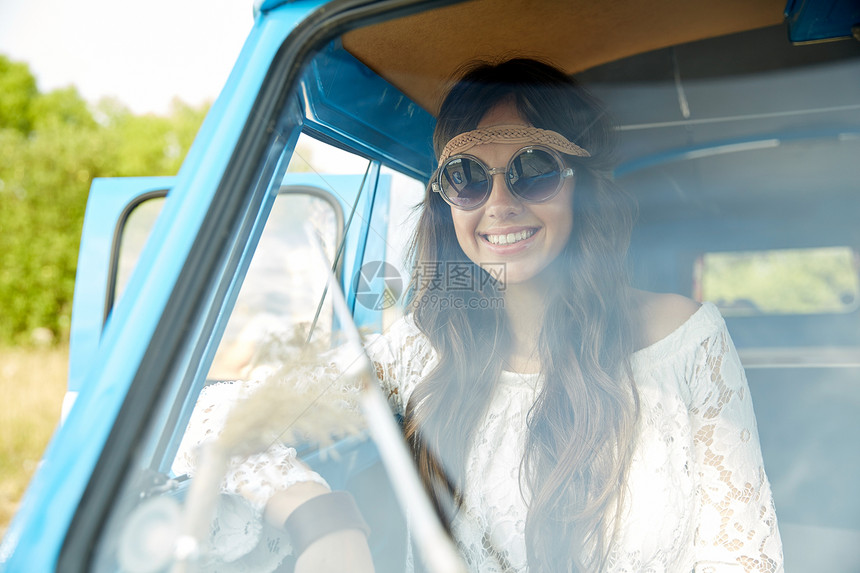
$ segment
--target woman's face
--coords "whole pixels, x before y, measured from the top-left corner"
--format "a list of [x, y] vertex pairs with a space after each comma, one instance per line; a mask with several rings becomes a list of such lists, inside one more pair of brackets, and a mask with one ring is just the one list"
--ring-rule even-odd
[[[487, 270], [491, 275], [504, 280], [506, 285], [522, 284], [539, 280], [542, 273], [559, 255], [569, 239], [573, 225], [573, 178], [567, 178], [558, 195], [543, 203], [526, 203], [511, 193], [505, 182], [505, 174], [499, 173], [493, 177], [493, 185], [490, 197], [480, 208], [468, 211], [450, 207], [458, 243], [471, 261]], [[513, 155], [528, 144], [489, 143], [473, 147], [468, 153], [478, 158], [491, 168], [505, 167]], [[508, 124], [530, 125], [519, 114], [513, 102], [500, 104], [488, 111], [479, 124], [478, 128]], [[499, 244], [500, 235], [507, 235], [506, 244]], [[504, 266], [503, 276], [499, 276], [500, 265]]]

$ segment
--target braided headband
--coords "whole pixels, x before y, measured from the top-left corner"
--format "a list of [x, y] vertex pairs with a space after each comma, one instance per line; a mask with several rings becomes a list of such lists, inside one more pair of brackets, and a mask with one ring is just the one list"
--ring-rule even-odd
[[589, 153], [560, 134], [554, 131], [541, 129], [529, 126], [517, 125], [498, 125], [484, 128], [480, 128], [457, 135], [448, 142], [443, 149], [438, 162], [441, 165], [451, 156], [463, 153], [474, 146], [490, 143], [500, 142], [505, 143], [524, 143], [544, 145], [565, 154], [583, 157], [590, 157]]

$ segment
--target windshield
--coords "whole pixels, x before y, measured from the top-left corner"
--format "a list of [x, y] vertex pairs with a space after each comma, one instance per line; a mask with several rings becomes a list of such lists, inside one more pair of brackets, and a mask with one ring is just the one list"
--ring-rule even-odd
[[322, 46], [303, 67], [299, 91], [284, 98], [254, 183], [244, 234], [234, 230], [236, 266], [219, 279], [217, 294], [201, 310], [206, 320], [193, 355], [162, 391], [96, 546], [94, 570], [300, 571], [326, 533], [351, 531], [339, 547], [358, 546], [355, 569], [473, 571], [691, 569], [728, 561], [748, 570], [853, 571], [859, 566], [860, 498], [853, 492], [860, 463], [855, 442], [860, 438], [860, 241], [855, 220], [860, 209], [860, 51], [855, 43], [791, 47], [781, 26], [769, 26], [604, 58], [581, 68], [513, 58], [462, 67], [475, 58], [457, 57], [458, 81], [402, 57], [385, 68], [366, 48], [438, 19], [443, 10], [352, 31]]

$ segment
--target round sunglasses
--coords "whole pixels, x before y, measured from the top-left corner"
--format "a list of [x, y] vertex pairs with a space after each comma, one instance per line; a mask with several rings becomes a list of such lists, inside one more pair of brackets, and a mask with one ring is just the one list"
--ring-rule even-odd
[[441, 165], [432, 184], [433, 191], [440, 193], [446, 202], [456, 208], [464, 210], [473, 210], [484, 204], [490, 196], [492, 189], [492, 176], [504, 172], [506, 185], [513, 195], [526, 203], [540, 203], [550, 200], [560, 191], [565, 179], [573, 176], [574, 169], [565, 165], [560, 155], [550, 148], [539, 146], [526, 146], [512, 156], [505, 168], [491, 168], [474, 156], [463, 154], [452, 156]]

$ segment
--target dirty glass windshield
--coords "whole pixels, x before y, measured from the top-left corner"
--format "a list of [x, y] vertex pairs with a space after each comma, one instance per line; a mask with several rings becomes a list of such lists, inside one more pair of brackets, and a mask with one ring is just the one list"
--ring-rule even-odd
[[[161, 395], [96, 544], [95, 571], [299, 571], [327, 530], [358, 532], [340, 547], [357, 543], [356, 571], [368, 559], [376, 571], [435, 570], [516, 571], [601, 567], [618, 572], [633, 563], [684, 569], [724, 559], [769, 571], [851, 571], [860, 567], [860, 497], [857, 492], [860, 393], [860, 186], [860, 51], [855, 43], [791, 47], [779, 25], [612, 60], [572, 74], [592, 95], [564, 103], [572, 112], [530, 117], [526, 106], [465, 107], [472, 119], [436, 105], [451, 84], [448, 78], [365, 65], [349, 34], [321, 47], [304, 69], [298, 93], [285, 98], [268, 145], [273, 154], [254, 183], [266, 198], [247, 217], [253, 230], [235, 240], [238, 263], [205, 309], [208, 325], [193, 357]], [[587, 133], [598, 122], [616, 146]], [[331, 510], [348, 526], [318, 524]], [[600, 111], [581, 121], [580, 107]]]

